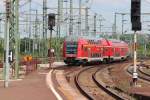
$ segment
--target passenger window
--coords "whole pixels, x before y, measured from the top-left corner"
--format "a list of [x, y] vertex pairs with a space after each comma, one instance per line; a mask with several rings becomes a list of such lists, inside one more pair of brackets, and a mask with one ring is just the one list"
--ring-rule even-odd
[[87, 51], [87, 47], [84, 47], [84, 51]]

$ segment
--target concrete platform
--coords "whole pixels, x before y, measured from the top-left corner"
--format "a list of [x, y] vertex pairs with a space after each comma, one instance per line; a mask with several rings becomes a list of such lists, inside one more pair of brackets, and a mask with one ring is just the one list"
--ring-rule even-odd
[[[47, 76], [47, 83], [57, 98], [57, 99], [62, 100], [63, 97], [65, 97], [65, 99], [70, 100], [87, 100], [87, 99], [73, 88], [70, 86], [66, 79], [64, 74], [64, 70], [62, 69], [60, 70], [56, 68], [63, 68], [66, 64], [62, 62], [55, 62], [52, 64], [52, 68], [53, 68], [49, 73]], [[53, 76], [53, 80], [52, 78]]]
[[65, 66], [67, 65], [63, 62], [55, 62], [52, 64], [52, 68], [56, 68]]
[[[62, 67], [67, 65], [63, 62], [55, 62], [51, 64], [52, 69], [53, 68], [57, 68]], [[38, 68], [49, 68], [49, 64], [38, 64]]]
[[4, 82], [0, 82], [0, 99], [3, 100], [57, 100], [55, 96], [52, 92], [47, 86], [45, 80], [46, 75], [42, 74], [38, 74], [41, 73], [48, 73], [48, 71], [46, 70], [39, 70], [41, 71], [36, 71], [31, 73], [25, 77], [26, 78], [21, 81], [16, 81], [10, 82], [9, 86], [8, 88], [4, 88]]
[[87, 100], [84, 96], [78, 93], [75, 89], [70, 86], [65, 77], [64, 72], [63, 70], [57, 70], [55, 71], [56, 75], [56, 79], [59, 85], [59, 87], [57, 87], [65, 96], [67, 99], [68, 100]]

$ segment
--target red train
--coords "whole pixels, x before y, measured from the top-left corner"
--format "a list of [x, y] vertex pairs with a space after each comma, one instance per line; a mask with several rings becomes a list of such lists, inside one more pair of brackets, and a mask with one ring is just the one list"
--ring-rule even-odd
[[112, 61], [119, 60], [123, 60], [127, 59], [127, 58], [129, 54], [129, 49], [128, 44], [122, 41], [116, 40], [110, 40], [102, 38], [97, 38], [79, 37], [69, 37], [65, 39], [63, 46], [63, 52], [64, 62], [67, 64], [78, 64], [85, 63], [93, 61], [111, 62]]

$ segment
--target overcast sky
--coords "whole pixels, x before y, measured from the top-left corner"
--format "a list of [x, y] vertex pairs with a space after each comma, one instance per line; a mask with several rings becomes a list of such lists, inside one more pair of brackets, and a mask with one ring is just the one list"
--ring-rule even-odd
[[[88, 5], [91, 9], [90, 10], [91, 15], [92, 13], [95, 14], [93, 13], [101, 14], [106, 20], [106, 22], [104, 24], [107, 26], [111, 26], [114, 22], [114, 13], [117, 12], [125, 12], [129, 13], [130, 11], [131, 0], [89, 0], [90, 1]], [[142, 12], [146, 12], [150, 13], [150, 0], [141, 0], [142, 2]], [[42, 11], [42, 4], [43, 0], [32, 0], [32, 9], [37, 9], [41, 11]], [[56, 9], [57, 5], [57, 0], [47, 0], [48, 2], [48, 7], [55, 7]], [[4, 3], [5, 5], [4, 1], [6, 0], [0, 0], [0, 12], [4, 12]], [[21, 7], [20, 11], [22, 12], [23, 11], [28, 11], [29, 7], [28, 9], [28, 4], [24, 5], [26, 6]], [[124, 17], [126, 18], [124, 19], [128, 20], [128, 21], [125, 27], [126, 27], [130, 26], [127, 24], [130, 23], [129, 17], [130, 17], [129, 15]], [[73, 3], [76, 8], [78, 5], [78, 0], [73, 0]], [[20, 0], [20, 5], [21, 5], [28, 1], [29, 0]], [[121, 23], [121, 16], [118, 15], [118, 23]], [[146, 19], [150, 20], [149, 16], [147, 19], [144, 15], [143, 21], [145, 19]], [[47, 12], [52, 12], [55, 10], [50, 10]], [[82, 1], [83, 3], [88, 0], [83, 0]]]

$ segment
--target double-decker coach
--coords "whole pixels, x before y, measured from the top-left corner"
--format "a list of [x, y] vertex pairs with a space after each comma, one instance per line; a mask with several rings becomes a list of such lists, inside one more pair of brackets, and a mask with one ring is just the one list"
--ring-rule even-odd
[[127, 58], [128, 54], [128, 44], [125, 43], [125, 42], [117, 40], [110, 40], [102, 38], [80, 37], [69, 37], [65, 39], [63, 46], [63, 52], [64, 62], [67, 64], [78, 64], [90, 62], [95, 61], [99, 61], [110, 62], [116, 60], [122, 60]]

